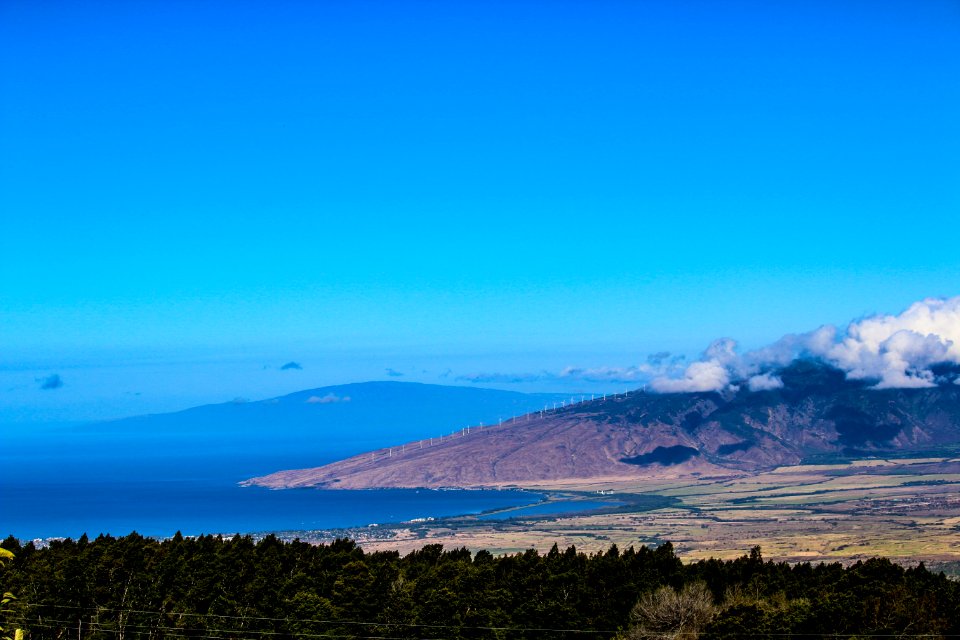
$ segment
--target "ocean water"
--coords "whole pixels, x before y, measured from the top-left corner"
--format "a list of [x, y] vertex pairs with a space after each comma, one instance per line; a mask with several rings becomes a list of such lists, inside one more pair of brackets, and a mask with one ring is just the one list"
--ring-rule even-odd
[[0, 453], [0, 537], [12, 535], [22, 540], [104, 534], [123, 535], [134, 531], [147, 536], [166, 537], [179, 531], [185, 535], [251, 533], [270, 531], [346, 528], [432, 517], [477, 514], [492, 509], [538, 503], [542, 495], [516, 491], [362, 490], [358, 491], [304, 489], [279, 491], [236, 485], [241, 480], [280, 469], [316, 466], [357, 453], [355, 445], [334, 446], [322, 451], [285, 446], [252, 448], [210, 444], [189, 446], [119, 442], [114, 438], [49, 432], [6, 438]]
[[[188, 413], [145, 419], [174, 421], [162, 428], [142, 429], [124, 428], [125, 422], [88, 427], [0, 428], [0, 537], [12, 535], [24, 541], [37, 538], [122, 535], [135, 531], [146, 536], [167, 537], [179, 531], [185, 535], [251, 533], [361, 527], [416, 519], [475, 514], [510, 507], [528, 507], [484, 517], [508, 518], [520, 515], [545, 515], [605, 506], [609, 503], [559, 502], [543, 503], [541, 494], [519, 491], [460, 491], [398, 490], [355, 491], [306, 489], [274, 491], [257, 487], [239, 487], [240, 481], [282, 469], [314, 467], [381, 446], [395, 444], [395, 440], [341, 440], [306, 437], [302, 432], [283, 439], [283, 432], [251, 426], [234, 419], [229, 431], [198, 421], [183, 423]], [[232, 405], [192, 411], [237, 411]]]
[[124, 535], [132, 531], [150, 536], [165, 537], [180, 531], [187, 536], [205, 533], [253, 533], [266, 531], [323, 529], [353, 527], [423, 518], [479, 513], [495, 508], [536, 503], [541, 497], [536, 494], [514, 491], [474, 491], [388, 490], [351, 491], [302, 489], [276, 491], [255, 487], [239, 487], [232, 483], [212, 480], [182, 480], [169, 480], [80, 482], [4, 485], [0, 536], [12, 535], [22, 540], [52, 537], [77, 537], [84, 533], [93, 536], [102, 533]]

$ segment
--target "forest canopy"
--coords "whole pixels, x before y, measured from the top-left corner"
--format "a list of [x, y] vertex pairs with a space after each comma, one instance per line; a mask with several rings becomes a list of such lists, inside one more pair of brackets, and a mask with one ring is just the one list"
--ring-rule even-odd
[[487, 552], [428, 545], [403, 557], [395, 552], [367, 553], [347, 538], [323, 545], [248, 536], [151, 539], [137, 535], [56, 541], [43, 549], [9, 538], [1, 545], [14, 553], [0, 574], [3, 590], [15, 593], [2, 626], [26, 629], [29, 638], [310, 638], [645, 638], [824, 637], [927, 635], [937, 637], [960, 634], [960, 584], [921, 566], [907, 569], [883, 559], [873, 559], [846, 567], [839, 564], [790, 564], [764, 560], [758, 547], [736, 560], [681, 563], [670, 544], [586, 554], [571, 547], [542, 554], [534, 550], [498, 557]]

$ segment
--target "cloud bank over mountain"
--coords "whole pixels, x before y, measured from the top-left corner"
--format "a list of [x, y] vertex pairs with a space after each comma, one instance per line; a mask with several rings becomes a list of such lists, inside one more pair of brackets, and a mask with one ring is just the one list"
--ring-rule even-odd
[[[877, 315], [851, 322], [842, 333], [831, 324], [803, 334], [789, 334], [769, 346], [740, 354], [734, 339], [722, 338], [713, 342], [698, 361], [691, 363], [677, 375], [660, 374], [651, 380], [651, 389], [661, 392], [719, 391], [732, 385], [746, 383], [752, 391], [774, 389], [783, 385], [774, 371], [798, 358], [815, 358], [830, 364], [845, 372], [848, 378], [873, 382], [875, 388], [919, 388], [936, 386], [938, 365], [960, 365], [960, 296], [946, 299], [930, 298], [915, 303], [899, 315]], [[960, 377], [953, 380], [960, 385]]]

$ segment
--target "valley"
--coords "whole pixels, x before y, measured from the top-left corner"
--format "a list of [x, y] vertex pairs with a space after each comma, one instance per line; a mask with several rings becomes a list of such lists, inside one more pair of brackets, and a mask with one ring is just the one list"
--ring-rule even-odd
[[693, 477], [533, 484], [527, 487], [547, 494], [553, 499], [595, 501], [602, 490], [604, 499], [635, 499], [638, 504], [627, 505], [620, 511], [490, 520], [474, 516], [367, 528], [318, 532], [286, 532], [282, 535], [320, 542], [348, 535], [369, 551], [396, 550], [404, 554], [430, 543], [507, 553], [533, 548], [546, 552], [554, 543], [595, 553], [615, 544], [622, 548], [670, 541], [684, 560], [739, 557], [749, 548], [760, 545], [766, 557], [789, 561], [839, 561], [847, 563], [880, 555], [910, 566], [922, 561], [929, 567], [960, 574], [960, 457], [861, 460], [834, 464], [785, 465], [763, 473], [744, 473], [707, 480]]

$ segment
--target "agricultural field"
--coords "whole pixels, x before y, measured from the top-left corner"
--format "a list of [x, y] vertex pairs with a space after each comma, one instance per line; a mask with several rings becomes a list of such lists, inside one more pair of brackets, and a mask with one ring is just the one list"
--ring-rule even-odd
[[508, 553], [530, 548], [549, 549], [554, 543], [589, 551], [604, 549], [613, 544], [623, 547], [671, 541], [682, 558], [689, 560], [711, 557], [727, 559], [740, 556], [756, 544], [762, 547], [765, 557], [793, 561], [853, 561], [881, 555], [905, 564], [925, 563], [955, 572], [960, 565], [960, 459], [945, 457], [880, 460], [782, 467], [761, 474], [706, 478], [675, 478], [622, 481], [551, 484], [523, 487], [546, 493], [551, 500], [596, 501], [602, 491], [605, 499], [618, 499], [624, 504], [617, 508], [559, 516], [527, 517], [495, 521], [467, 517], [348, 532], [367, 550], [399, 550], [402, 554], [431, 543]]

